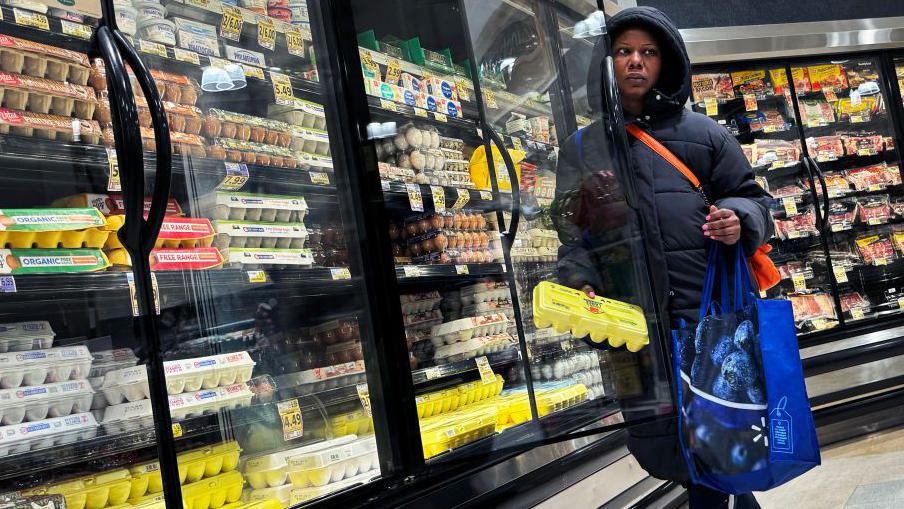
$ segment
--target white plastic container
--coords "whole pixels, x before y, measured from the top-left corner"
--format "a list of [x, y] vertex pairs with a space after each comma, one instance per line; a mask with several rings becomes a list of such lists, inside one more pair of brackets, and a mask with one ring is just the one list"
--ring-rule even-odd
[[105, 376], [100, 390], [105, 400], [105, 405], [93, 405], [94, 408], [101, 408], [107, 405], [118, 405], [127, 402], [133, 402], [149, 398], [150, 394], [146, 368], [143, 364], [109, 372]]
[[310, 169], [332, 171], [333, 169], [333, 163], [331, 157], [303, 151], [297, 151], [293, 153], [301, 166]]
[[176, 46], [176, 36], [175, 25], [170, 21], [163, 19], [148, 19], [138, 22], [138, 34], [140, 38], [153, 42], [171, 46]]
[[269, 248], [289, 248], [298, 249], [303, 248], [308, 235], [307, 231], [303, 223], [277, 223], [230, 221], [219, 221], [214, 221], [214, 226], [217, 232], [214, 242], [214, 246], [222, 249], [228, 247]]
[[314, 262], [311, 250], [306, 248], [300, 249], [266, 249], [244, 248], [229, 248], [221, 251], [226, 261], [224, 266], [229, 267], [241, 268], [247, 270], [270, 269], [276, 269], [288, 267], [311, 267]]
[[102, 423], [108, 434], [113, 434], [122, 433], [139, 429], [150, 425], [153, 417], [153, 411], [150, 399], [144, 399], [137, 401], [124, 403], [107, 407], [104, 411]]
[[177, 31], [184, 31], [201, 36], [215, 39], [218, 37], [217, 28], [213, 25], [199, 22], [184, 18], [172, 18], [171, 21], [173, 21], [176, 27]]
[[312, 102], [300, 99], [296, 99], [292, 106], [269, 105], [268, 110], [268, 117], [274, 119], [283, 121], [290, 124], [307, 128], [312, 128], [322, 130], [326, 127], [325, 113], [322, 105]]
[[333, 483], [318, 487], [298, 488], [293, 488], [290, 492], [290, 497], [289, 504], [294, 505], [300, 504], [316, 498], [324, 496], [330, 493], [342, 490], [357, 484], [365, 484], [371, 481], [380, 475], [378, 470], [372, 470], [359, 474], [353, 477], [347, 478], [337, 483]]
[[311, 128], [295, 127], [292, 131], [292, 138], [291, 149], [324, 156], [330, 156], [329, 141], [329, 136], [327, 132], [322, 130]]
[[93, 438], [96, 434], [98, 424], [91, 413], [80, 413], [64, 417], [53, 418], [22, 424], [0, 427], [0, 457], [24, 453], [31, 451]]
[[137, 22], [139, 23], [164, 19], [167, 13], [166, 8], [159, 2], [151, 0], [149, 1], [142, 1], [132, 2], [137, 14]]
[[438, 291], [434, 291], [418, 294], [407, 294], [401, 296], [401, 303], [403, 314], [413, 314], [422, 313], [436, 309], [442, 299]]
[[250, 380], [255, 363], [247, 352], [243, 351], [212, 356], [164, 362], [164, 368], [166, 375], [168, 394], [179, 394], [183, 392], [190, 392], [243, 382]]
[[214, 191], [205, 195], [200, 199], [202, 214], [216, 220], [280, 222], [303, 222], [308, 209], [305, 199], [302, 197], [225, 192]]
[[246, 480], [253, 489], [260, 490], [287, 485], [288, 475], [286, 458], [316, 452], [349, 444], [358, 438], [354, 435], [347, 435], [339, 438], [264, 455], [247, 458], [244, 463], [243, 470]]
[[133, 37], [137, 31], [138, 10], [130, 6], [123, 6], [121, 7], [116, 7], [115, 12], [118, 27], [123, 32]]
[[23, 386], [31, 386], [64, 381], [82, 379], [86, 378], [91, 369], [92, 357], [86, 346], [81, 345], [23, 352], [11, 352], [0, 354], [0, 389], [8, 389]]
[[177, 420], [201, 415], [227, 409], [237, 408], [250, 405], [254, 394], [245, 383], [241, 382], [236, 384], [169, 396], [169, 404], [172, 418]]
[[338, 482], [375, 469], [379, 467], [379, 462], [377, 457], [375, 437], [358, 439], [351, 443], [340, 446], [292, 456], [286, 458], [288, 475], [293, 486], [297, 488], [324, 486], [332, 482]]
[[363, 361], [356, 361], [341, 364], [281, 375], [277, 377], [277, 386], [281, 388], [295, 388], [302, 394], [317, 392], [341, 386], [346, 386], [364, 382], [365, 378], [364, 365]]
[[0, 425], [14, 425], [27, 421], [31, 422], [45, 419], [49, 417], [61, 417], [76, 413], [89, 412], [94, 392], [87, 380], [75, 380], [15, 389], [0, 390]]
[[508, 320], [504, 314], [496, 313], [484, 316], [464, 318], [434, 326], [431, 330], [431, 340], [435, 347], [471, 339], [472, 338], [504, 333], [508, 326]]
[[139, 360], [132, 350], [128, 348], [116, 349], [92, 352], [93, 359], [92, 368], [88, 376], [89, 378], [102, 377], [111, 371], [127, 368], [136, 365]]
[[55, 336], [51, 326], [48, 321], [30, 321], [26, 322], [21, 322], [0, 324], [0, 353], [38, 349], [46, 349], [51, 347]]

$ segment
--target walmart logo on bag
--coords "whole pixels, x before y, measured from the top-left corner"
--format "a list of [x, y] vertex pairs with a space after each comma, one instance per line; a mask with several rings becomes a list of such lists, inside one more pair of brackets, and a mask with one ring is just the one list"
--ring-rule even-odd
[[785, 410], [787, 402], [787, 397], [782, 397], [777, 406], [769, 413], [769, 432], [772, 450], [776, 452], [789, 453], [793, 453], [792, 417]]

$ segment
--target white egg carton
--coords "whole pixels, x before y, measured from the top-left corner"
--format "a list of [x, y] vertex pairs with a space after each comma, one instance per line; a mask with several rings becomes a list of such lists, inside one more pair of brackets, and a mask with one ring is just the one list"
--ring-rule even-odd
[[333, 166], [332, 157], [303, 151], [296, 151], [294, 154], [298, 162], [301, 166], [311, 170], [322, 170], [332, 172]]
[[76, 380], [12, 389], [0, 390], [0, 425], [14, 425], [26, 421], [32, 422], [45, 419], [49, 417], [61, 417], [76, 413], [89, 412], [94, 392], [89, 382], [85, 380]]
[[277, 386], [281, 388], [297, 387], [299, 393], [304, 394], [362, 383], [366, 380], [365, 370], [363, 361], [355, 361], [298, 372], [281, 375], [277, 378]]
[[274, 249], [252, 248], [230, 248], [222, 250], [222, 255], [226, 260], [225, 267], [234, 267], [248, 270], [265, 269], [275, 269], [289, 267], [311, 267], [314, 262], [312, 251], [308, 248], [298, 249]]
[[326, 128], [325, 112], [322, 105], [308, 101], [299, 99], [295, 99], [292, 105], [288, 106], [274, 105], [273, 104], [268, 107], [268, 117], [294, 125], [322, 130]]
[[150, 397], [146, 366], [138, 365], [108, 372], [104, 375], [92, 405], [93, 409], [102, 408], [109, 405], [115, 405], [142, 400]]
[[151, 402], [148, 398], [136, 401], [109, 406], [103, 411], [102, 425], [108, 434], [117, 434], [136, 430], [150, 426], [152, 422], [153, 414]]
[[415, 294], [405, 294], [400, 296], [402, 308], [402, 312], [406, 314], [413, 314], [422, 313], [436, 309], [441, 301], [442, 298], [438, 291], [433, 291]]
[[229, 385], [239, 382], [246, 382], [250, 380], [255, 363], [247, 352], [242, 351], [232, 353], [173, 361], [164, 362], [168, 394], [176, 394]]
[[288, 477], [295, 488], [317, 487], [338, 482], [379, 468], [379, 461], [376, 448], [376, 442], [374, 436], [360, 438], [348, 444], [312, 452], [286, 457]]
[[22, 352], [9, 352], [0, 354], [0, 389], [8, 389], [23, 386], [31, 386], [64, 381], [82, 379], [86, 378], [91, 369], [92, 357], [87, 347], [80, 345]]
[[52, 346], [55, 334], [48, 321], [28, 321], [14, 323], [0, 324], [0, 353], [31, 350], [36, 349], [46, 349]]
[[254, 490], [284, 486], [292, 486], [288, 483], [287, 458], [291, 456], [297, 456], [346, 445], [352, 443], [358, 438], [354, 435], [347, 435], [342, 437], [268, 454], [246, 458], [242, 468], [247, 482]]
[[514, 344], [514, 341], [508, 332], [482, 337], [478, 337], [472, 338], [466, 341], [443, 345], [436, 348], [434, 354], [434, 362], [438, 364], [445, 364], [459, 362], [479, 356], [502, 351]]
[[308, 209], [305, 199], [301, 197], [215, 191], [207, 194], [200, 199], [200, 208], [205, 216], [215, 220], [281, 222], [302, 222]]
[[460, 292], [461, 298], [461, 302], [463, 306], [473, 305], [486, 302], [499, 301], [505, 301], [511, 299], [511, 294], [506, 283], [502, 282], [489, 282], [487, 283], [480, 283], [462, 288]]
[[175, 420], [198, 416], [223, 410], [242, 407], [250, 405], [254, 394], [244, 381], [235, 384], [192, 392], [170, 395], [169, 402], [171, 417]]
[[290, 147], [292, 150], [299, 151], [326, 156], [330, 156], [329, 136], [326, 131], [310, 128], [296, 127], [292, 129], [292, 139]]
[[59, 417], [21, 424], [0, 427], [0, 457], [24, 453], [93, 438], [96, 434], [98, 425], [92, 413], [79, 413], [63, 417]]
[[372, 481], [381, 475], [378, 470], [371, 470], [343, 480], [339, 482], [333, 483], [318, 487], [298, 488], [293, 488], [290, 492], [290, 497], [289, 504], [296, 505], [345, 489], [358, 484], [365, 484]]
[[298, 249], [303, 248], [308, 235], [307, 231], [303, 223], [273, 223], [261, 222], [227, 221], [218, 220], [213, 222], [217, 233], [214, 242], [215, 246], [222, 249], [230, 247], [265, 248], [291, 248]]
[[448, 322], [435, 326], [431, 330], [431, 340], [435, 347], [439, 347], [443, 345], [466, 341], [472, 338], [504, 333], [508, 326], [508, 319], [504, 314], [494, 313], [485, 316], [464, 318]]
[[550, 248], [557, 248], [560, 244], [556, 230], [547, 230], [536, 228], [534, 228], [527, 231], [525, 240], [529, 240], [531, 246], [537, 248], [545, 247]]
[[115, 349], [93, 352], [92, 353], [94, 359], [91, 370], [88, 376], [90, 378], [102, 377], [108, 372], [135, 366], [139, 360], [132, 350], [128, 348]]

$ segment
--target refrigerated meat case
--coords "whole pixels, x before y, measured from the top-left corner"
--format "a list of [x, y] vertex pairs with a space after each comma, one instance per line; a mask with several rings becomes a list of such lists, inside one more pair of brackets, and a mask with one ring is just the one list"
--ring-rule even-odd
[[[558, 148], [578, 127], [603, 128], [610, 146], [606, 188], [617, 207], [629, 190], [623, 128], [578, 98], [570, 78], [589, 75], [589, 89], [606, 91], [603, 103], [619, 118], [611, 76], [592, 56], [595, 43], [605, 51], [604, 26], [577, 34], [575, 23], [587, 16], [555, 3], [518, 1], [433, 3], [365, 2], [168, 0], [135, 2], [13, 3], [1, 7], [0, 201], [3, 247], [0, 275], [0, 500], [12, 507], [211, 507], [285, 507], [303, 504], [362, 505], [429, 492], [442, 483], [545, 444], [601, 433], [672, 415], [668, 370], [662, 354], [666, 332], [651, 298], [641, 227], [629, 217], [595, 236], [590, 246], [572, 244], [552, 206], [561, 195], [580, 192], [556, 183]], [[606, 347], [604, 337], [573, 338], [568, 321], [533, 304], [537, 289], [557, 281], [556, 258], [565, 241], [607, 262], [598, 292], [624, 304], [608, 303], [634, 320], [633, 330], [611, 333], [612, 344], [627, 340], [631, 349]]]

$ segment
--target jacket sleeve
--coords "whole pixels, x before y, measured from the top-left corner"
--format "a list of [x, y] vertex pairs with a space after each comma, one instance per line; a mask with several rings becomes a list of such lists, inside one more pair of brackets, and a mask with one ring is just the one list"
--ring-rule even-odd
[[741, 243], [747, 256], [751, 256], [758, 247], [766, 243], [773, 236], [774, 226], [770, 208], [773, 198], [754, 179], [754, 173], [739, 144], [727, 131], [719, 127], [719, 131], [710, 181], [710, 193], [716, 207], [732, 209], [738, 216], [742, 224]]

